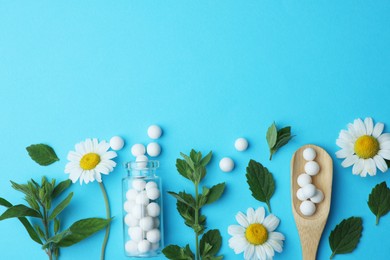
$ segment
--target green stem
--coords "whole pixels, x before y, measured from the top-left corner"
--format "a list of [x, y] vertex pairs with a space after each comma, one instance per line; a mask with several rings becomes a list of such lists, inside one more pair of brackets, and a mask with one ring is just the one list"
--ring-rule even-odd
[[268, 199], [266, 202], [269, 212], [270, 213], [272, 213], [270, 202]]
[[[108, 198], [106, 190], [102, 181], [99, 184], [100, 188], [101, 188], [105, 203], [106, 209], [106, 218], [109, 220], [111, 218], [109, 201]], [[106, 230], [104, 240], [102, 245], [101, 256], [101, 260], [104, 260], [105, 258], [105, 252], [109, 236], [110, 230], [110, 223], [106, 226]]]
[[379, 223], [379, 218], [380, 218], [378, 214], [376, 217], [376, 225], [380, 224]]
[[[43, 209], [43, 218], [42, 220], [45, 231], [45, 238], [46, 242], [48, 240], [50, 236], [49, 231], [48, 214], [48, 213], [44, 205], [42, 203], [41, 205]], [[48, 255], [50, 260], [52, 260], [53, 254], [52, 246], [50, 244], [46, 252]]]
[[331, 254], [330, 259], [333, 259], [334, 255], [335, 257], [335, 252], [332, 252], [332, 256]]
[[[199, 225], [199, 211], [198, 204], [199, 206], [198, 200], [199, 194], [198, 189], [198, 185], [199, 184], [195, 183], [195, 197], [196, 201], [195, 210], [195, 227], [198, 227]], [[195, 233], [196, 245], [196, 250], [195, 254], [196, 256], [196, 260], [199, 260], [199, 232], [196, 231]]]

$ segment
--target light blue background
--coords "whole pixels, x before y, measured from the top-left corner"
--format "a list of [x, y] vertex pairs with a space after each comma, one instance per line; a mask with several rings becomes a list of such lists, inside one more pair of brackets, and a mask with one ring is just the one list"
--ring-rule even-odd
[[[205, 181], [206, 186], [225, 181], [227, 188], [222, 200], [204, 209], [208, 219], [208, 227], [220, 229], [223, 236], [223, 246], [220, 252], [227, 260], [239, 259], [228, 246], [227, 226], [236, 223], [234, 215], [251, 207], [265, 206], [251, 197], [245, 178], [245, 168], [250, 158], [260, 161], [275, 175], [277, 189], [271, 201], [274, 213], [282, 220], [278, 230], [286, 235], [284, 253], [276, 255], [275, 259], [300, 259], [301, 251], [290, 203], [290, 160], [294, 151], [304, 144], [313, 143], [324, 147], [334, 159], [333, 197], [331, 211], [319, 248], [318, 259], [328, 259], [331, 253], [328, 242], [330, 232], [342, 219], [352, 216], [362, 216], [364, 223], [363, 236], [358, 247], [352, 254], [336, 256], [336, 259], [387, 259], [390, 252], [388, 245], [390, 215], [383, 217], [377, 227], [366, 202], [372, 187], [389, 178], [389, 173], [366, 179], [351, 175], [351, 168], [343, 169], [333, 154], [338, 150], [335, 141], [341, 129], [358, 117], [372, 116], [375, 120], [390, 124], [389, 110], [390, 88], [390, 5], [388, 1], [335, 0], [303, 1], [132, 1], [128, 0], [106, 1], [36, 1], [0, 0], [0, 141], [0, 195], [15, 204], [23, 202], [21, 194], [11, 189], [9, 179], [24, 184], [30, 177], [38, 180], [43, 175], [63, 181], [67, 176], [63, 172], [68, 151], [73, 150], [76, 143], [90, 136], [108, 140], [113, 135], [122, 135], [128, 144], [120, 153], [116, 170], [104, 179], [110, 198], [114, 220], [107, 250], [107, 260], [126, 259], [122, 251], [121, 194], [121, 178], [125, 172], [121, 164], [132, 159], [129, 151], [132, 143], [149, 143], [146, 130], [151, 123], [161, 124], [165, 134], [159, 141], [163, 147], [160, 174], [164, 180], [164, 191], [192, 190], [192, 186], [175, 171], [175, 160], [181, 151], [187, 153], [193, 148], [206, 152], [213, 150], [214, 156]], [[0, 259], [47, 259], [37, 243], [33, 243], [17, 220], [0, 221]], [[103, 200], [98, 185], [94, 183], [70, 188], [75, 194], [72, 203], [62, 215], [65, 227], [79, 218], [105, 216]], [[175, 200], [164, 193], [165, 235], [166, 244], [185, 245], [189, 240], [194, 248], [192, 230], [185, 227], [175, 208]], [[267, 128], [275, 120], [279, 126], [291, 125], [295, 138], [269, 161], [265, 135]], [[62, 250], [61, 259], [98, 259], [104, 232], [100, 233], [74, 246]], [[51, 145], [62, 160], [44, 169], [31, 161], [24, 148], [29, 145], [42, 142]], [[236, 162], [235, 171], [222, 174], [217, 164], [223, 156], [231, 156]], [[242, 153], [235, 151], [233, 143], [240, 135], [249, 139], [251, 149]]]

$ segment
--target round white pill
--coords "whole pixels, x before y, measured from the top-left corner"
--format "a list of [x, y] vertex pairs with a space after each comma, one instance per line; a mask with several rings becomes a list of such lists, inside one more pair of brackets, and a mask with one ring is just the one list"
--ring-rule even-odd
[[153, 229], [149, 231], [148, 231], [146, 235], [147, 240], [151, 242], [152, 243], [156, 243], [160, 241], [160, 236], [161, 238], [160, 231], [157, 229]]
[[148, 196], [147, 196], [145, 191], [140, 192], [138, 195], [137, 195], [135, 200], [136, 204], [144, 205], [148, 205], [149, 204], [149, 200]]
[[316, 151], [312, 148], [309, 147], [309, 148], [304, 149], [303, 154], [303, 158], [307, 161], [313, 161], [316, 157]]
[[155, 188], [151, 188], [147, 190], [146, 191], [147, 197], [152, 200], [155, 200], [159, 198], [160, 197], [160, 193], [159, 189]]
[[110, 146], [113, 150], [117, 150], [117, 151], [122, 149], [124, 145], [124, 140], [119, 136], [115, 136], [110, 139]]
[[308, 200], [301, 202], [300, 209], [301, 213], [306, 216], [311, 216], [315, 213], [316, 209], [316, 207], [314, 203]]
[[154, 251], [158, 249], [159, 249], [160, 245], [160, 243], [158, 242], [156, 243], [152, 243], [151, 248], [152, 251]]
[[305, 173], [303, 173], [299, 175], [297, 179], [297, 182], [300, 187], [304, 187], [305, 185], [310, 184], [312, 183], [312, 179], [311, 176]]
[[137, 242], [133, 240], [130, 240], [125, 243], [125, 248], [126, 252], [131, 253], [129, 254], [134, 254], [138, 253], [138, 244]]
[[296, 195], [299, 200], [304, 201], [308, 199], [303, 193], [303, 191], [301, 187], [299, 190], [298, 188]]
[[140, 191], [144, 190], [145, 186], [146, 186], [146, 182], [144, 180], [140, 179], [135, 179], [132, 181], [132, 185], [135, 190]]
[[147, 133], [149, 137], [149, 138], [153, 139], [157, 139], [161, 137], [162, 133], [162, 129], [157, 125], [152, 125], [148, 127]]
[[304, 167], [306, 173], [312, 176], [317, 175], [319, 173], [320, 169], [320, 167], [318, 163], [314, 161], [310, 161], [306, 163]]
[[131, 200], [129, 201], [128, 199], [126, 202], [125, 200], [124, 206], [124, 210], [127, 212], [132, 212], [132, 210], [135, 205], [135, 201]]
[[146, 155], [141, 155], [137, 156], [135, 162], [136, 160], [137, 165], [136, 163], [136, 168], [141, 169], [143, 169], [147, 167], [148, 159]]
[[156, 218], [153, 218], [154, 224], [154, 228], [158, 228], [160, 225], [160, 221], [158, 217], [154, 217]]
[[140, 155], [144, 155], [146, 151], [145, 146], [142, 144], [134, 144], [131, 149], [131, 152], [134, 157], [136, 157]]
[[147, 190], [153, 188], [157, 188], [157, 183], [153, 181], [150, 181], [146, 183], [145, 189]]
[[147, 217], [141, 218], [139, 222], [139, 226], [145, 231], [149, 231], [149, 230], [153, 229], [154, 225], [154, 221], [152, 217], [148, 216]]
[[236, 150], [239, 151], [245, 151], [248, 147], [248, 141], [244, 138], [240, 138], [236, 139], [236, 140], [234, 145]]
[[227, 157], [225, 157], [220, 160], [219, 165], [220, 169], [224, 172], [231, 172], [233, 170], [234, 166], [234, 162], [231, 158]]
[[308, 184], [303, 187], [302, 188], [303, 194], [306, 196], [304, 197], [310, 198], [314, 196], [316, 191], [316, 187], [312, 184]]
[[131, 227], [128, 229], [128, 233], [131, 239], [137, 242], [141, 241], [143, 238], [143, 230], [139, 227]]
[[138, 191], [134, 189], [131, 189], [126, 192], [126, 196], [127, 200], [131, 200], [135, 201], [136, 196], [138, 195]]
[[130, 227], [133, 227], [138, 226], [139, 222], [139, 219], [135, 218], [132, 214], [126, 214], [125, 218], [124, 219], [126, 225]]
[[146, 215], [146, 210], [144, 206], [142, 205], [136, 205], [132, 208], [131, 213], [135, 218], [140, 219], [144, 216]]
[[148, 144], [146, 150], [147, 148], [147, 154], [152, 157], [156, 157], [160, 155], [161, 151], [161, 148], [159, 144], [155, 142], [153, 142]]
[[151, 247], [151, 243], [147, 240], [143, 240], [139, 242], [138, 245], [138, 251], [141, 253], [145, 253], [149, 251]]
[[314, 196], [309, 199], [314, 203], [319, 203], [323, 201], [324, 197], [324, 195], [322, 191], [318, 189], [316, 189], [316, 192]]
[[148, 205], [147, 204], [146, 211], [147, 209], [147, 214], [152, 217], [156, 217], [160, 215], [160, 211], [161, 211], [160, 207], [157, 203], [153, 202]]

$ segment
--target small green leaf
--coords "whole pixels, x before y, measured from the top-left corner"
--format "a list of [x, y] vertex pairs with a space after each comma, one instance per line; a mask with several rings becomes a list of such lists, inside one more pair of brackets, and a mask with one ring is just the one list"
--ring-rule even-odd
[[71, 192], [62, 202], [58, 204], [56, 208], [54, 209], [49, 217], [49, 220], [52, 220], [56, 218], [58, 214], [62, 212], [69, 204], [73, 196], [73, 192]]
[[29, 186], [25, 184], [19, 184], [12, 181], [10, 181], [11, 183], [12, 188], [23, 193], [27, 195], [31, 195], [31, 192]]
[[55, 187], [52, 193], [52, 197], [53, 199], [57, 197], [64, 191], [72, 184], [71, 180], [67, 179], [69, 180], [65, 180], [61, 182], [56, 186]]
[[225, 183], [220, 183], [216, 185], [215, 185], [210, 188], [209, 193], [207, 197], [207, 201], [206, 204], [210, 204], [216, 201], [220, 198], [224, 191], [225, 187]]
[[55, 220], [54, 218], [54, 233], [57, 234], [60, 228], [60, 221], [57, 217]]
[[34, 225], [35, 229], [40, 237], [40, 238], [45, 239], [45, 235], [43, 231], [40, 227], [39, 225]]
[[51, 164], [57, 161], [59, 161], [59, 159], [56, 154], [52, 147], [49, 146], [45, 144], [33, 144], [35, 145], [31, 145], [25, 149], [27, 150], [29, 155], [34, 161], [43, 166], [46, 166]]
[[192, 161], [191, 157], [188, 156], [183, 153], [180, 153], [181, 155], [184, 159], [188, 166], [193, 170], [195, 170], [194, 162]]
[[220, 233], [219, 230], [213, 229], [215, 230], [210, 230], [204, 234], [200, 241], [200, 253], [202, 257], [202, 258], [207, 256], [211, 257], [216, 255], [220, 249], [222, 244], [222, 238]]
[[176, 162], [176, 167], [178, 172], [184, 177], [189, 180], [193, 181], [192, 172], [191, 168], [188, 165], [185, 160], [179, 159], [177, 159]]
[[195, 165], [199, 165], [202, 157], [202, 153], [200, 152], [196, 152], [193, 148], [190, 152], [190, 157], [192, 161], [194, 164]]
[[329, 241], [332, 252], [331, 259], [332, 259], [334, 255], [339, 254], [344, 254], [352, 252], [357, 246], [360, 240], [362, 233], [363, 226], [362, 225], [362, 218], [358, 217], [351, 217], [344, 220], [336, 226], [334, 230], [332, 230], [329, 237]]
[[195, 201], [192, 195], [188, 194], [183, 191], [184, 192], [179, 192], [178, 194], [174, 192], [168, 191], [168, 194], [172, 195], [174, 197], [179, 201], [180, 201], [185, 204], [192, 208], [195, 208]]
[[192, 260], [196, 258], [190, 249], [188, 244], [185, 248], [180, 248], [179, 246], [175, 245], [169, 245], [162, 250], [163, 254], [169, 259], [180, 260]]
[[380, 217], [384, 216], [385, 215], [390, 211], [390, 190], [387, 186], [386, 182], [385, 181], [375, 186], [369, 196], [368, 205], [373, 214], [376, 216], [376, 225], [378, 225]]
[[270, 212], [271, 212], [270, 200], [274, 192], [275, 188], [275, 183], [272, 175], [267, 168], [260, 163], [250, 159], [247, 169], [246, 167], [246, 172], [247, 182], [254, 198], [262, 202], [266, 203]]
[[41, 214], [37, 211], [24, 205], [20, 204], [8, 208], [0, 217], [0, 221], [5, 219], [17, 217], [24, 217], [28, 216], [33, 217], [42, 218]]
[[8, 208], [13, 206], [12, 205], [12, 204], [5, 199], [0, 197], [0, 205]]
[[270, 149], [271, 149], [275, 146], [277, 138], [277, 129], [275, 123], [272, 123], [270, 127], [268, 129], [266, 134], [266, 138], [269, 148]]
[[200, 160], [200, 165], [205, 166], [203, 167], [207, 166], [207, 165], [210, 161], [212, 157], [212, 152], [210, 151], [207, 155]]

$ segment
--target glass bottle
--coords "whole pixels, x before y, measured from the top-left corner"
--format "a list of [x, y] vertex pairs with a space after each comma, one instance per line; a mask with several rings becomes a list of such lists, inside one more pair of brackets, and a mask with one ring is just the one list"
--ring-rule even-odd
[[132, 162], [126, 163], [127, 174], [122, 180], [123, 214], [124, 247], [125, 255], [131, 257], [136, 257], [145, 258], [159, 255], [164, 246], [163, 217], [163, 212], [161, 185], [161, 178], [156, 175], [157, 168], [159, 167], [159, 161], [141, 161], [139, 162]]

